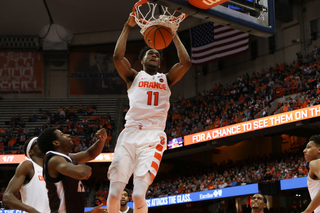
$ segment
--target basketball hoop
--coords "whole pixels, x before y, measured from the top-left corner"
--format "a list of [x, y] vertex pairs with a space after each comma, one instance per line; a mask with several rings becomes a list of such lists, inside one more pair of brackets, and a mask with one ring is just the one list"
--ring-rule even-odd
[[[156, 3], [152, 3], [147, 0], [140, 0], [134, 5], [133, 9], [133, 13], [132, 14], [135, 18], [136, 23], [141, 27], [140, 31], [143, 36], [145, 31], [145, 30], [150, 27], [156, 25], [161, 25], [169, 28], [173, 31], [172, 32], [173, 37], [175, 35], [181, 21], [182, 22], [187, 16], [188, 15], [177, 10], [173, 11], [174, 12], [169, 12], [168, 7], [160, 5], [162, 14], [156, 15], [155, 11], [158, 5]], [[142, 12], [142, 10], [141, 6], [145, 4], [148, 7], [142, 8], [146, 10], [147, 11]]]

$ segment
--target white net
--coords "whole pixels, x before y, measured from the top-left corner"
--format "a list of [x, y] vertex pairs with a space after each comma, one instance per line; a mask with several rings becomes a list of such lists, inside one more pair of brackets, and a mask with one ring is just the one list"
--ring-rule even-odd
[[172, 12], [169, 11], [168, 7], [160, 5], [159, 7], [156, 3], [151, 3], [146, 1], [142, 1], [143, 3], [137, 6], [136, 6], [139, 2], [135, 5], [134, 10], [132, 15], [134, 16], [137, 24], [141, 27], [140, 31], [143, 36], [145, 31], [145, 30], [150, 27], [156, 25], [161, 25], [170, 28], [172, 31], [173, 36], [175, 35], [180, 23], [188, 16], [184, 13], [180, 12], [176, 10]]

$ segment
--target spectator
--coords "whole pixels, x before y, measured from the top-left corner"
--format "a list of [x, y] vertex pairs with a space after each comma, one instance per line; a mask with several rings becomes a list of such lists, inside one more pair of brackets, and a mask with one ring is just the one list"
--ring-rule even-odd
[[0, 152], [3, 154], [5, 154], [5, 147], [3, 141], [0, 141]]
[[31, 121], [33, 122], [36, 122], [38, 118], [38, 117], [34, 112], [34, 116], [33, 114]]
[[29, 129], [28, 125], [26, 125], [23, 130], [23, 132], [26, 136], [27, 137], [31, 136], [30, 135]]

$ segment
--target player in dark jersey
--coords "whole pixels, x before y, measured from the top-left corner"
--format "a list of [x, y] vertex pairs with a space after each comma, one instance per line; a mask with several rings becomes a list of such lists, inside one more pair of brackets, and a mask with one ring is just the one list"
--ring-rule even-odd
[[[122, 193], [121, 199], [120, 202], [120, 208], [119, 213], [133, 213], [133, 209], [132, 209], [128, 206], [127, 205], [127, 204], [129, 200], [129, 190], [125, 188]], [[105, 209], [104, 212], [107, 213], [108, 213], [107, 209]]]
[[[88, 149], [85, 151], [74, 154], [68, 153], [73, 149], [74, 145], [71, 139], [70, 135], [62, 133], [61, 131], [55, 128], [48, 128], [41, 133], [38, 139], [38, 145], [41, 151], [46, 154], [44, 159], [43, 174], [48, 192], [49, 203], [51, 211], [51, 213], [65, 212], [66, 213], [83, 213], [85, 205], [85, 190], [81, 180], [87, 180], [91, 175], [91, 168], [83, 163], [92, 160], [100, 154], [104, 146], [107, 135], [105, 129], [100, 129], [96, 134], [98, 140]], [[94, 213], [103, 212], [103, 209], [95, 208], [90, 212]]]
[[265, 208], [267, 207], [267, 200], [265, 196], [259, 193], [255, 194], [254, 194], [251, 200], [251, 206], [252, 210], [251, 213], [263, 213]]
[[133, 213], [133, 209], [132, 209], [128, 206], [127, 205], [127, 204], [129, 200], [129, 191], [128, 189], [124, 189], [122, 193], [122, 196], [120, 202], [120, 212], [123, 213]]

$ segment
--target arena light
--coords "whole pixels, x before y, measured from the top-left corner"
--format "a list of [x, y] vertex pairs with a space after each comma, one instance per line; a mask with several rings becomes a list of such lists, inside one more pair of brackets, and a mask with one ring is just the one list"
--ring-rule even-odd
[[42, 42], [43, 50], [68, 50], [68, 46], [71, 42], [73, 37], [73, 33], [67, 29], [57, 24], [55, 24], [52, 23], [47, 25], [41, 30], [39, 36]]

